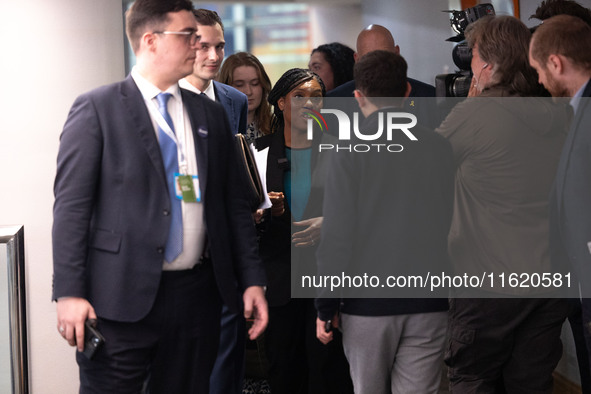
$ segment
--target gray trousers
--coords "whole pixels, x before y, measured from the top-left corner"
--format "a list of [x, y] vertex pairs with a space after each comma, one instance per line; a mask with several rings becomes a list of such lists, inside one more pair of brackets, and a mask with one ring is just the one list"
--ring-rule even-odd
[[341, 320], [344, 350], [349, 362], [354, 388], [356, 394], [380, 394], [437, 393], [440, 384], [442, 363], [446, 335], [447, 311], [415, 314], [384, 316], [363, 316], [342, 314]]

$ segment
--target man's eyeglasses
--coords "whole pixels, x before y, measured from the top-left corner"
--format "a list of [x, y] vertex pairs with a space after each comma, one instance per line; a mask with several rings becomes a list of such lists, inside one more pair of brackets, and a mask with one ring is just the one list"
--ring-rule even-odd
[[195, 45], [197, 43], [198, 39], [197, 32], [195, 31], [154, 31], [153, 34], [175, 35], [185, 36], [186, 43], [191, 46]]

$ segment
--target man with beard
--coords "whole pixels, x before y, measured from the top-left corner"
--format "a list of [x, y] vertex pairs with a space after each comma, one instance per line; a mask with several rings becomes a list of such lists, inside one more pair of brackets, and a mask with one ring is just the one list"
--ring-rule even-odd
[[581, 19], [573, 16], [559, 15], [546, 20], [539, 26], [533, 36], [529, 52], [529, 61], [539, 74], [539, 80], [554, 97], [572, 97], [570, 103], [574, 112], [574, 118], [560, 158], [555, 184], [551, 197], [551, 235], [552, 257], [560, 262], [569, 261], [578, 276], [582, 295], [583, 323], [588, 353], [591, 348], [591, 287], [588, 281], [591, 274], [591, 211], [590, 207], [591, 195], [591, 162], [589, 152], [591, 145], [591, 137], [589, 133], [591, 124], [591, 106], [588, 98], [591, 94], [591, 27]]

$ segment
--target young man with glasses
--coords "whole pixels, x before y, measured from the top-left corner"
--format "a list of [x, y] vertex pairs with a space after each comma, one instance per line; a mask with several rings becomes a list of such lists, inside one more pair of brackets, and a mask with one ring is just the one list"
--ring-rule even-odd
[[[196, 26], [190, 0], [137, 0], [126, 15], [127, 33], [138, 62], [126, 80], [82, 94], [72, 106], [61, 137], [56, 175], [53, 236], [54, 264], [54, 298], [57, 302], [57, 328], [63, 337], [80, 351], [85, 349], [85, 320], [97, 319], [96, 327], [106, 341], [91, 358], [79, 351], [76, 355], [80, 370], [81, 393], [138, 393], [145, 389], [151, 393], [209, 393], [209, 377], [216, 357], [222, 301], [236, 312], [243, 301], [246, 315], [253, 315], [256, 321], [249, 335], [254, 338], [264, 330], [267, 320], [267, 309], [262, 288], [265, 284], [264, 271], [257, 255], [255, 235], [248, 203], [239, 196], [244, 195], [229, 125], [221, 105], [179, 88], [177, 81], [192, 71], [195, 58]], [[241, 301], [235, 282], [245, 290]]]

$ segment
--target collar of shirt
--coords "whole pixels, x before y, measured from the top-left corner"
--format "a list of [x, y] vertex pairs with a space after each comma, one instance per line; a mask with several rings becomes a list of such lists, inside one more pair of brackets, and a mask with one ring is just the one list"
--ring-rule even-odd
[[[131, 72], [131, 76], [138, 87], [150, 114], [150, 118], [157, 136], [158, 134], [158, 127], [156, 119], [154, 115], [150, 109], [152, 105], [156, 111], [158, 107], [156, 96], [162, 92], [162, 91], [140, 74], [135, 65]], [[164, 91], [173, 95], [173, 100], [168, 101], [168, 111], [174, 123], [175, 127], [182, 127], [183, 124], [186, 124], [185, 120], [180, 118], [185, 116], [182, 110], [182, 97], [178, 83], [172, 85]]]
[[[131, 76], [138, 87], [142, 95], [145, 100], [150, 100], [155, 99], [157, 95], [161, 93], [162, 91], [141, 75], [135, 65], [131, 72]], [[165, 90], [165, 92], [172, 94], [174, 98], [180, 102], [182, 101], [178, 84], [174, 84]]]
[[570, 104], [573, 108], [575, 114], [576, 114], [580, 100], [582, 97], [584, 91], [590, 81], [587, 81], [587, 82], [580, 87], [580, 88], [570, 100]]
[[184, 78], [179, 81], [180, 88], [186, 89], [193, 92], [197, 94], [201, 94], [203, 93], [209, 98], [214, 101], [216, 101], [215, 97], [215, 93], [213, 81], [210, 81], [208, 85], [204, 91], [203, 92], [198, 89], [190, 83]]

